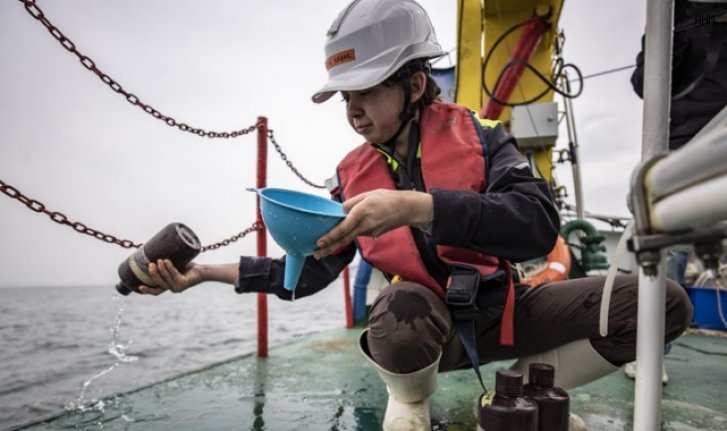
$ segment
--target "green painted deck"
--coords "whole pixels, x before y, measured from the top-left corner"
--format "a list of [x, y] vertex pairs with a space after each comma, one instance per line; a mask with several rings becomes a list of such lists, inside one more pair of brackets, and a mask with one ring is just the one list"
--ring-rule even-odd
[[[85, 430], [265, 430], [274, 431], [297, 430], [379, 430], [386, 402], [386, 390], [373, 369], [361, 359], [354, 343], [361, 329], [347, 330], [343, 329], [320, 333], [270, 350], [268, 359], [250, 355], [236, 358], [104, 400], [103, 412], [96, 408], [81, 412], [62, 412], [43, 421], [14, 429], [41, 430], [66, 429]], [[727, 338], [692, 332], [678, 339], [666, 361], [670, 382], [664, 387], [662, 408], [663, 430], [727, 430]], [[579, 389], [570, 391], [573, 412], [580, 414], [592, 430], [631, 430], [634, 384], [620, 371]], [[480, 392], [471, 369], [439, 374], [437, 391], [431, 402], [434, 430], [475, 430], [473, 405]], [[493, 386], [495, 370], [507, 366], [510, 362], [498, 362], [481, 367], [488, 387]]]

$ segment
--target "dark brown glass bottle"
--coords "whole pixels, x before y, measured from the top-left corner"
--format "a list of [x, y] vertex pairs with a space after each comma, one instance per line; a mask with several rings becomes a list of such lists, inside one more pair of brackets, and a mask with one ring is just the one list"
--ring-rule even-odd
[[486, 431], [538, 431], [537, 423], [538, 415], [537, 404], [531, 400], [523, 397], [523, 374], [514, 370], [499, 370], [496, 374], [495, 394], [491, 404], [480, 407], [479, 425], [480, 429]]
[[117, 291], [123, 295], [127, 295], [133, 291], [139, 293], [139, 285], [155, 286], [148, 273], [148, 266], [150, 262], [154, 262], [159, 259], [170, 259], [175, 267], [181, 271], [201, 252], [201, 244], [195, 233], [183, 223], [170, 223], [139, 248], [120, 264], [118, 270], [120, 281], [116, 286]]
[[548, 364], [538, 363], [533, 363], [529, 365], [529, 383], [523, 386], [523, 394], [537, 403], [538, 407], [538, 431], [568, 431], [569, 423], [569, 396], [566, 391], [559, 387], [554, 387], [554, 367]]

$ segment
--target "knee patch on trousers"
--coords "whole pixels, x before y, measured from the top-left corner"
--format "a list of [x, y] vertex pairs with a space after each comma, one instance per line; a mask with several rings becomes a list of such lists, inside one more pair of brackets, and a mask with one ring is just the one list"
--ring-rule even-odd
[[372, 358], [384, 368], [399, 373], [410, 372], [432, 363], [439, 355], [448, 336], [453, 329], [448, 311], [442, 299], [431, 290], [419, 284], [408, 282], [400, 282], [385, 288], [379, 295], [373, 304], [369, 320], [368, 344]]

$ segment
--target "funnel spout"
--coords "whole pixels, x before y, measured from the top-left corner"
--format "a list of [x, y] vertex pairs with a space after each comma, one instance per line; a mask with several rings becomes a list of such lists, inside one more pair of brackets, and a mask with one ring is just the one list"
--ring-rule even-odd
[[306, 257], [302, 255], [289, 253], [286, 255], [284, 281], [284, 288], [290, 291], [294, 291], [300, 278]]

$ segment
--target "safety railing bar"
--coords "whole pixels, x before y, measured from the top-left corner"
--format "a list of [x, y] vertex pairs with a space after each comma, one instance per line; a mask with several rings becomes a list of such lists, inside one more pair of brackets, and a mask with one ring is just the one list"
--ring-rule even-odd
[[720, 128], [715, 128], [698, 138], [694, 138], [678, 150], [672, 152], [653, 166], [648, 174], [649, 194], [654, 201], [685, 188], [695, 185], [712, 177], [727, 173], [727, 126]]

